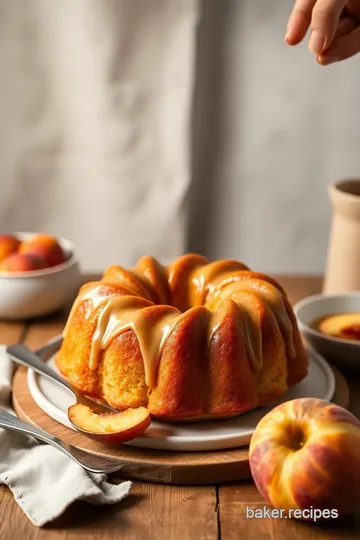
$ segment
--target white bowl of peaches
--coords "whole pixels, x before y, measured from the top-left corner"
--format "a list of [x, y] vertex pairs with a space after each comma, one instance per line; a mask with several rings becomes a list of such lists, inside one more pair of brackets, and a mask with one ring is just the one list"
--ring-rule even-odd
[[74, 246], [70, 241], [62, 238], [56, 238], [47, 234], [27, 232], [26, 233], [0, 234], [0, 319], [17, 320], [42, 316], [53, 312], [61, 308], [73, 300], [79, 288], [81, 279], [79, 267]]
[[360, 371], [360, 290], [346, 293], [330, 295], [324, 294], [313, 295], [302, 300], [294, 306], [294, 310], [300, 330], [307, 341], [317, 352], [340, 367], [349, 367]]

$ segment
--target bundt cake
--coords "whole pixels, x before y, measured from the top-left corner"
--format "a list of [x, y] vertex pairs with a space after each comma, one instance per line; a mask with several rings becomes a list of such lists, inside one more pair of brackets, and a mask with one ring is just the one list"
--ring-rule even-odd
[[87, 395], [103, 400], [113, 407], [121, 410], [131, 407], [146, 406], [154, 417], [169, 421], [182, 420], [224, 418], [240, 414], [271, 402], [284, 395], [288, 388], [302, 380], [307, 375], [307, 358], [291, 306], [283, 289], [276, 281], [266, 275], [251, 271], [244, 264], [231, 260], [209, 261], [200, 255], [187, 254], [166, 267], [150, 256], [143, 257], [131, 271], [116, 265], [109, 267], [100, 280], [83, 285], [69, 315], [61, 348], [56, 356], [56, 364], [72, 385]]

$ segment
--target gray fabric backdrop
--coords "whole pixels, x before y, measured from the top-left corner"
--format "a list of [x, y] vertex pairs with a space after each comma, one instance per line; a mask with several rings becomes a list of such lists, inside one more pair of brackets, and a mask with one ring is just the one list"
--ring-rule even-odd
[[77, 244], [85, 269], [99, 270], [109, 263], [132, 264], [143, 253], [153, 254], [166, 262], [188, 249], [200, 251], [212, 258], [238, 258], [259, 269], [270, 272], [289, 271], [314, 272], [324, 269], [330, 211], [326, 186], [337, 178], [360, 175], [360, 133], [358, 111], [360, 72], [360, 57], [326, 68], [317, 66], [304, 45], [292, 50], [284, 44], [285, 26], [292, 2], [253, 0], [106, 0], [0, 0], [0, 184], [0, 230], [43, 230], [71, 238]]

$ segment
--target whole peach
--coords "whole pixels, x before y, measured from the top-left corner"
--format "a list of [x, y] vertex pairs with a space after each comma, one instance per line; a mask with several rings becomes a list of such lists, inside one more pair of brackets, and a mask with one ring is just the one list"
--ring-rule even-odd
[[57, 239], [49, 235], [43, 234], [39, 234], [22, 243], [18, 251], [23, 254], [30, 254], [42, 257], [46, 262], [48, 267], [52, 267], [64, 263], [66, 260], [66, 256]]
[[0, 235], [0, 262], [4, 260], [8, 255], [17, 251], [21, 243], [19, 239], [12, 235], [6, 234], [2, 234], [4, 235]]
[[309, 510], [318, 509], [324, 513], [320, 519], [340, 516], [352, 512], [360, 503], [360, 421], [347, 410], [330, 402], [313, 398], [300, 398], [280, 404], [263, 417], [257, 425], [250, 442], [249, 451], [249, 460], [252, 476], [259, 491], [266, 501], [276, 508], [287, 510], [292, 509], [307, 510], [301, 516], [290, 512], [290, 517], [298, 517], [302, 519], [310, 519]]
[[38, 256], [27, 254], [13, 253], [3, 260], [0, 264], [0, 271], [15, 272], [25, 272], [43, 269], [47, 267], [46, 261], [42, 258]]

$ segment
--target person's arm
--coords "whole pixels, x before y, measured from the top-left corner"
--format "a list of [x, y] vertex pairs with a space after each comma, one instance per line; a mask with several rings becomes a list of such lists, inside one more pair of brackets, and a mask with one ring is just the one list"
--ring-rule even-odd
[[310, 28], [309, 50], [316, 55], [316, 59], [320, 64], [325, 65], [349, 58], [360, 52], [360, 0], [296, 0], [288, 22], [285, 40], [290, 45], [298, 45], [303, 39]]

